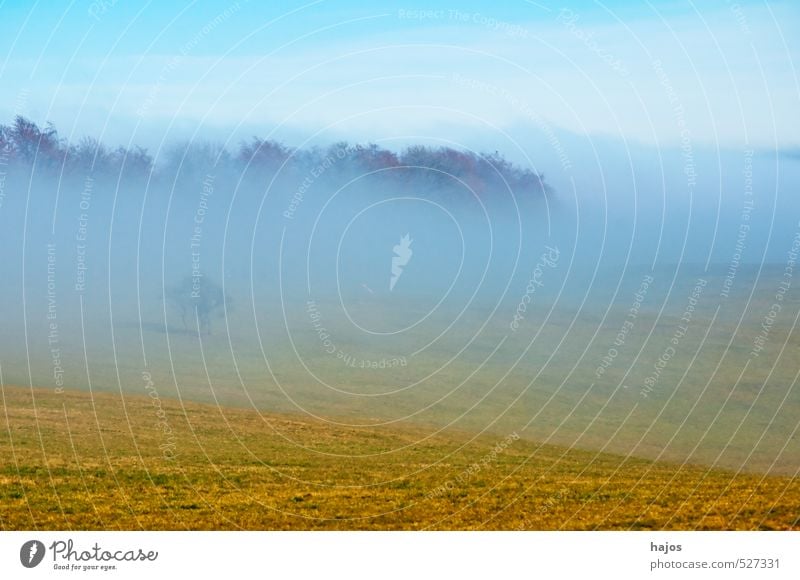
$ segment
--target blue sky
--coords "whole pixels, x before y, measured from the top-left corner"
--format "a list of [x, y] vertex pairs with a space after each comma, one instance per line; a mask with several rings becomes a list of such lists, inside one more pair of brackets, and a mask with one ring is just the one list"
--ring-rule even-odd
[[735, 147], [748, 143], [764, 148], [796, 148], [800, 143], [798, 71], [800, 8], [789, 2], [487, 2], [417, 1], [377, 3], [338, 1], [276, 3], [244, 2], [157, 3], [101, 0], [57, 3], [3, 2], [0, 6], [0, 118], [6, 121], [19, 112], [42, 122], [50, 119], [67, 137], [93, 133], [113, 143], [131, 140], [152, 144], [169, 137], [206, 136], [226, 139], [256, 132], [295, 141], [351, 136], [353, 140], [406, 138], [412, 136], [452, 138], [465, 134], [545, 126], [581, 135], [590, 134], [660, 145], [678, 145], [688, 133], [693, 142]]

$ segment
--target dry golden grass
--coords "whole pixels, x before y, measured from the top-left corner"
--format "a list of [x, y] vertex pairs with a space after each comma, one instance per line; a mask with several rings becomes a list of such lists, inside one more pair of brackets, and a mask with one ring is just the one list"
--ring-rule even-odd
[[678, 529], [797, 529], [800, 512], [800, 482], [791, 478], [710, 470], [537, 444], [521, 439], [492, 435], [475, 438], [463, 433], [432, 434], [421, 426], [355, 428], [314, 421], [305, 418], [137, 396], [39, 390], [5, 386], [2, 391], [0, 422], [0, 526], [4, 529]]

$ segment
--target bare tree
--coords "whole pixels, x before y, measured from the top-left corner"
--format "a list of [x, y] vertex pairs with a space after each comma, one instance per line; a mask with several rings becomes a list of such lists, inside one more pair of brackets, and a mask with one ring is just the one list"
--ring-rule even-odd
[[226, 297], [221, 287], [204, 276], [188, 276], [179, 283], [167, 289], [164, 296], [172, 306], [180, 315], [184, 328], [187, 332], [196, 325], [199, 333], [211, 334], [211, 321], [213, 316], [221, 314], [230, 303], [230, 299]]

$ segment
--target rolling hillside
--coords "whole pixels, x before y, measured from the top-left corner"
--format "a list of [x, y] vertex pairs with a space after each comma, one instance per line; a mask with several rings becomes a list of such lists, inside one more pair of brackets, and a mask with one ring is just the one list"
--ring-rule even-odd
[[287, 414], [273, 414], [162, 399], [153, 388], [144, 395], [120, 395], [3, 386], [0, 419], [0, 526], [4, 529], [638, 529], [797, 529], [800, 510], [800, 482], [789, 477], [743, 474], [535, 444], [514, 432], [499, 436], [494, 433], [475, 437], [464, 433], [426, 429], [424, 425], [359, 428], [347, 427]]

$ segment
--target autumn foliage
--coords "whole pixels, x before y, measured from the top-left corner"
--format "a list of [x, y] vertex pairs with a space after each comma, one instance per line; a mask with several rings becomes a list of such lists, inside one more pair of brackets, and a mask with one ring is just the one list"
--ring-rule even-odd
[[325, 178], [340, 181], [368, 176], [391, 185], [414, 186], [433, 191], [464, 190], [478, 196], [497, 191], [519, 194], [543, 195], [549, 191], [541, 175], [530, 169], [516, 166], [497, 153], [486, 154], [443, 147], [413, 145], [398, 153], [381, 147], [373, 143], [365, 145], [340, 142], [327, 147], [295, 149], [276, 141], [255, 137], [242, 143], [234, 153], [219, 145], [211, 143], [188, 143], [168, 148], [157, 162], [145, 149], [137, 146], [110, 148], [93, 138], [85, 137], [73, 143], [61, 137], [54, 126], [49, 123], [43, 128], [20, 115], [9, 125], [0, 125], [0, 150], [7, 165], [68, 174], [112, 175], [116, 177], [179, 180], [190, 179], [209, 173], [227, 172], [232, 174], [269, 175], [297, 179], [320, 167], [330, 168]]

